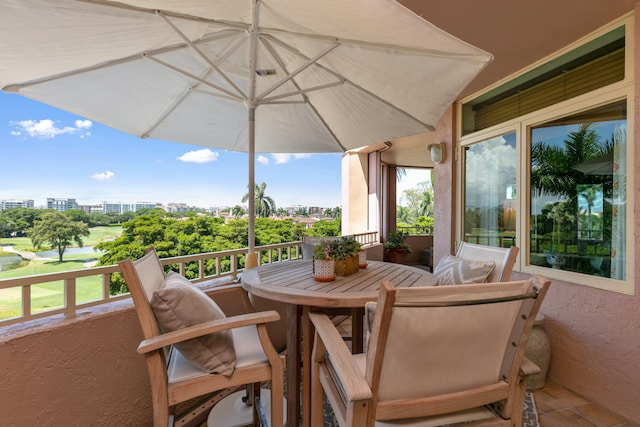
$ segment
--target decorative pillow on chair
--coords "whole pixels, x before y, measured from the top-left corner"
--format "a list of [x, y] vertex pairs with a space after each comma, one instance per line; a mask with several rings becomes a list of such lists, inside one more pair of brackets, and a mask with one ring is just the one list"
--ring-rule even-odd
[[447, 255], [442, 259], [435, 268], [433, 273], [438, 280], [438, 285], [442, 286], [447, 285], [461, 284], [482, 283], [486, 281], [488, 277], [495, 267], [495, 261], [476, 261], [464, 260], [451, 255]]
[[[201, 290], [193, 285], [190, 281], [178, 273], [170, 272], [167, 276], [163, 287], [155, 291], [150, 302], [159, 325], [164, 332], [168, 332], [214, 320], [224, 319], [226, 316], [216, 303]], [[174, 345], [182, 355], [193, 364], [206, 372], [227, 375], [231, 375], [235, 367], [236, 357], [231, 331], [222, 331], [185, 341]]]

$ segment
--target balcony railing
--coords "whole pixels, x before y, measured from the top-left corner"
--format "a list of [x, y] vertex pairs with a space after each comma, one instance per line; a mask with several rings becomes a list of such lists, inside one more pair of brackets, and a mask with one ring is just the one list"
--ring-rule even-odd
[[433, 235], [433, 226], [398, 226], [396, 231], [407, 233], [410, 235]]
[[[66, 319], [75, 317], [79, 310], [131, 297], [129, 294], [110, 295], [111, 274], [120, 272], [117, 265], [109, 265], [77, 270], [7, 279], [0, 280], [0, 290], [20, 288], [21, 296], [21, 313], [10, 317], [0, 318], [0, 327], [23, 322], [62, 314]], [[226, 251], [203, 253], [161, 259], [163, 265], [177, 266], [180, 273], [184, 275], [188, 264], [198, 262], [198, 276], [191, 281], [196, 282], [227, 277], [230, 281], [237, 279], [243, 270], [240, 266], [239, 259], [247, 254], [247, 247]], [[301, 241], [283, 243], [256, 247], [259, 262], [264, 263], [280, 262], [280, 261], [302, 258]], [[53, 308], [35, 311], [32, 306], [32, 289], [34, 285], [52, 284], [61, 283], [62, 294], [61, 303]], [[77, 295], [78, 283], [79, 279], [96, 277], [101, 281], [101, 296], [91, 301], [77, 301]], [[354, 235], [357, 241], [364, 245], [376, 243], [378, 238], [377, 232], [368, 232]], [[209, 260], [214, 260], [213, 274], [206, 274], [205, 269], [205, 263]], [[221, 268], [223, 262], [228, 263], [231, 267], [227, 272]]]

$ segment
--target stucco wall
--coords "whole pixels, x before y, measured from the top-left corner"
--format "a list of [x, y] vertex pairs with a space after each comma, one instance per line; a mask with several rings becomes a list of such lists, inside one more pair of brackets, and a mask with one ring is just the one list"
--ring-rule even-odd
[[131, 302], [108, 304], [113, 311], [105, 311], [107, 306], [89, 314], [82, 314], [75, 320], [49, 321], [0, 330], [0, 360], [2, 364], [0, 380], [0, 412], [3, 426], [141, 426], [152, 425], [151, 414], [151, 403], [146, 365], [143, 358], [135, 350], [141, 339], [141, 331]]
[[[640, 423], [640, 299], [640, 288], [636, 282], [635, 296], [626, 295], [565, 282], [553, 281], [541, 310], [546, 317], [544, 327], [551, 339], [552, 353], [548, 379], [635, 422]], [[448, 153], [446, 163], [435, 166], [435, 209], [434, 264], [446, 254], [454, 252], [455, 214], [455, 162], [451, 142], [454, 138], [453, 113], [449, 110], [438, 125], [436, 141], [446, 142]], [[640, 200], [635, 199], [633, 232], [634, 240], [634, 250], [630, 257], [640, 253]], [[633, 155], [634, 183], [636, 189], [640, 188], [640, 144], [629, 144], [636, 149]], [[636, 9], [636, 57], [640, 46], [639, 5]], [[640, 141], [640, 121], [635, 119], [632, 141]], [[640, 111], [640, 84], [635, 84], [635, 112]], [[640, 277], [640, 262], [635, 262], [635, 278]], [[635, 82], [640, 82], [640, 67], [636, 66]], [[513, 279], [525, 278], [529, 276], [514, 272]]]
[[440, 120], [436, 129], [434, 138], [434, 142], [445, 142], [446, 154], [445, 163], [434, 166], [434, 180], [433, 184], [434, 190], [434, 217], [433, 258], [434, 266], [444, 256], [451, 253], [455, 253], [454, 229], [455, 219], [455, 156], [453, 146], [453, 108], [449, 108]]
[[[640, 305], [637, 296], [630, 296], [569, 283], [553, 281], [541, 309], [545, 317], [544, 328], [550, 337], [552, 353], [548, 379], [593, 401], [635, 422], [640, 423], [640, 320]], [[515, 273], [512, 277], [518, 278], [527, 276]]]

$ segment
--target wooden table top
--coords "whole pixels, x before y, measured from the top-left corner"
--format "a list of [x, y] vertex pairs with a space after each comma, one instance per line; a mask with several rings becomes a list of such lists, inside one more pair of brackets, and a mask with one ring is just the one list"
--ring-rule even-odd
[[428, 271], [407, 265], [375, 261], [368, 261], [368, 266], [356, 273], [348, 276], [339, 276], [332, 282], [318, 282], [312, 276], [312, 260], [293, 260], [282, 262], [266, 264], [243, 272], [241, 281], [244, 288], [250, 293], [265, 298], [291, 304], [330, 308], [335, 307], [363, 307], [367, 302], [377, 300], [380, 284], [384, 281], [389, 281], [397, 287], [428, 286], [436, 285], [437, 279]]

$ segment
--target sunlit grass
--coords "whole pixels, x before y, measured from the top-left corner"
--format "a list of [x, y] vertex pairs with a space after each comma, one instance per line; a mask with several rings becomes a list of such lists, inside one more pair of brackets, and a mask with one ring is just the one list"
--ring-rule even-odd
[[[37, 275], [89, 268], [90, 263], [97, 260], [100, 254], [97, 252], [85, 254], [65, 254], [62, 263], [55, 259], [32, 260], [28, 262], [24, 262], [25, 266], [5, 271], [0, 271], [0, 279], [4, 279]], [[62, 281], [55, 281], [31, 286], [31, 303], [32, 311], [35, 312], [64, 307], [64, 286]], [[8, 318], [22, 315], [22, 291], [21, 287], [6, 289], [0, 289], [0, 318]], [[91, 276], [76, 279], [76, 302], [80, 303], [92, 301], [102, 298], [102, 276]], [[106, 239], [115, 237], [121, 233], [121, 227], [98, 227], [91, 229], [91, 235], [85, 241], [85, 246], [92, 246]], [[12, 245], [17, 250], [31, 249], [32, 245], [29, 238], [6, 238], [0, 239], [0, 244]]]

